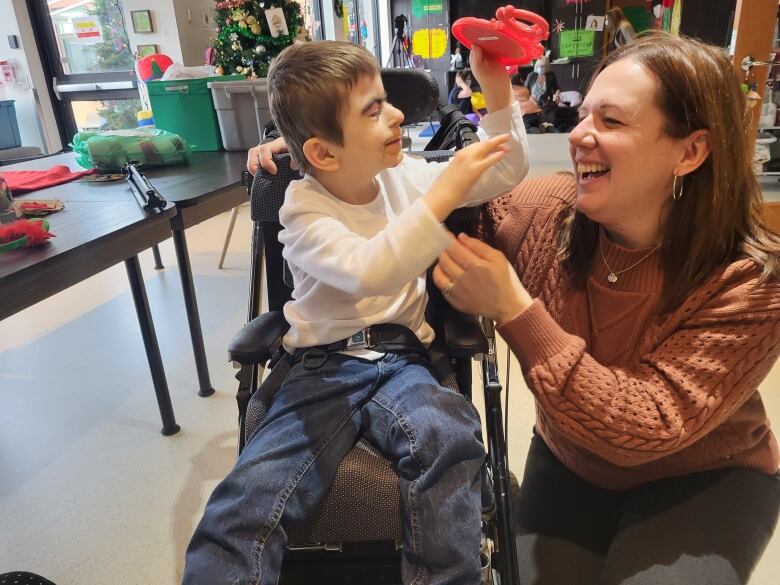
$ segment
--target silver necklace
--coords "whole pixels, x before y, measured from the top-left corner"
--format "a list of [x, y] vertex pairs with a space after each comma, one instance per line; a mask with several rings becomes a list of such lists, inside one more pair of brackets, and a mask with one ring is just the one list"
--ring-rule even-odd
[[656, 251], [660, 248], [660, 244], [655, 247], [647, 254], [638, 261], [626, 268], [617, 272], [612, 270], [606, 260], [603, 250], [603, 242], [600, 238], [599, 243], [600, 252], [604, 263], [609, 272], [607, 279], [610, 283], [615, 284], [618, 280], [618, 275], [622, 274], [635, 267], [652, 255]]

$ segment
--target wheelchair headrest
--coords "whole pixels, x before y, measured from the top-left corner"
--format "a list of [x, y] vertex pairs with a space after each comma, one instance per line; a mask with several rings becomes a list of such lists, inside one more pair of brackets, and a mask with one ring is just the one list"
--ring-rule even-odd
[[290, 182], [301, 178], [301, 174], [291, 168], [291, 155], [288, 153], [274, 154], [272, 158], [277, 167], [277, 174], [273, 175], [262, 169], [257, 173], [252, 184], [251, 193], [251, 216], [253, 221], [268, 222], [278, 222], [279, 210], [283, 204], [286, 189]]
[[427, 121], [436, 109], [439, 103], [439, 89], [435, 78], [428, 72], [417, 69], [381, 69], [381, 75], [383, 84], [388, 96], [388, 101], [394, 106], [402, 111], [404, 115], [404, 125]]

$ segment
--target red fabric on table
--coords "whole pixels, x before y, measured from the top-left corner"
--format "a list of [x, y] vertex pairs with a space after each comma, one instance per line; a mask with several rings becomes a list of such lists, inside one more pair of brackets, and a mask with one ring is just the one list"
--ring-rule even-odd
[[4, 177], [12, 194], [21, 194], [65, 183], [96, 172], [96, 169], [90, 169], [85, 171], [71, 172], [69, 168], [65, 165], [56, 165], [47, 170], [13, 171], [0, 171], [0, 175]]

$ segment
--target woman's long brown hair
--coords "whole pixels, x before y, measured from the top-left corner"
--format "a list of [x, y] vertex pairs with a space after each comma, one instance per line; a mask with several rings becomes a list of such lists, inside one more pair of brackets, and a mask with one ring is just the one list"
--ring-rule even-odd
[[[677, 200], [669, 199], [667, 204], [671, 206], [663, 227], [661, 250], [664, 280], [661, 304], [664, 310], [671, 310], [678, 305], [718, 267], [722, 267], [740, 257], [751, 258], [762, 270], [761, 281], [777, 277], [780, 266], [780, 237], [764, 224], [762, 192], [751, 166], [752, 143], [747, 134], [749, 123], [745, 98], [729, 59], [722, 49], [695, 40], [657, 33], [642, 36], [612, 53], [597, 67], [593, 79], [608, 66], [622, 59], [630, 59], [643, 65], [657, 80], [656, 100], [665, 118], [664, 134], [674, 138], [683, 138], [700, 129], [709, 130], [711, 153], [699, 168], [683, 178], [683, 196]], [[598, 225], [574, 208], [563, 222], [557, 257], [565, 263], [575, 285], [584, 285], [590, 260], [598, 242]]]

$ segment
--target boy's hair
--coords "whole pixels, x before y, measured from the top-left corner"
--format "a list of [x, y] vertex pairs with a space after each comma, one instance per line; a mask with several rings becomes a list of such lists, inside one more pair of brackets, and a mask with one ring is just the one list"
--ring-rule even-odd
[[268, 92], [271, 115], [287, 144], [292, 156], [304, 172], [311, 172], [312, 168], [303, 151], [304, 142], [313, 137], [318, 137], [343, 146], [342, 114], [349, 92], [362, 77], [373, 77], [379, 74], [379, 67], [373, 55], [363, 47], [344, 42], [330, 41], [318, 41], [293, 45], [285, 49], [272, 61], [268, 75]]

